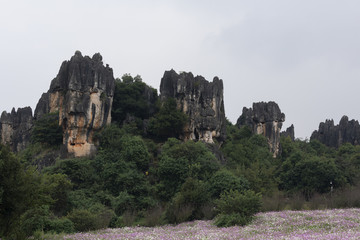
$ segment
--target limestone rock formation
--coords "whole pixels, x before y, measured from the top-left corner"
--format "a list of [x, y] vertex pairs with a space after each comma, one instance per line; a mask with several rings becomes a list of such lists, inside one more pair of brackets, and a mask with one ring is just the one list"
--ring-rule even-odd
[[24, 108], [18, 108], [18, 110], [12, 109], [11, 113], [8, 113], [5, 111], [1, 114], [0, 123], [1, 144], [9, 145], [12, 150], [16, 152], [25, 149], [30, 141], [31, 130], [33, 125], [33, 121], [32, 110], [29, 106]]
[[200, 76], [194, 77], [192, 73], [182, 73], [178, 74], [173, 70], [165, 72], [160, 85], [160, 98], [162, 101], [168, 98], [172, 98], [176, 99], [178, 108], [188, 115], [189, 120], [185, 127], [183, 136], [180, 136], [185, 140], [200, 140], [209, 143], [213, 143], [215, 138], [220, 142], [224, 140], [226, 136], [226, 123], [224, 107], [223, 88], [223, 82], [217, 77], [214, 78], [212, 82], [208, 82], [204, 77]]
[[96, 144], [93, 137], [95, 132], [99, 130], [105, 125], [111, 123], [111, 111], [114, 89], [114, 82], [113, 71], [108, 65], [104, 66], [102, 60], [102, 56], [98, 53], [91, 58], [87, 56], [82, 56], [81, 52], [77, 51], [70, 61], [64, 61], [61, 66], [58, 75], [52, 80], [49, 91], [43, 94], [36, 107], [34, 116], [36, 120], [44, 114], [52, 112], [59, 112], [59, 123], [63, 128], [63, 142], [66, 147], [68, 153], [77, 157], [91, 155], [96, 149]]
[[248, 108], [244, 107], [241, 115], [238, 119], [236, 124], [239, 128], [243, 126], [247, 126], [251, 129], [254, 134], [262, 134], [268, 139], [268, 143], [271, 151], [275, 157], [278, 155], [280, 147], [280, 135], [282, 124], [285, 120], [285, 114], [281, 112], [279, 106], [274, 102], [263, 102], [253, 103], [253, 108]]
[[293, 142], [295, 139], [295, 135], [294, 126], [293, 124], [284, 131], [280, 133], [280, 136], [283, 137], [290, 137], [290, 138]]
[[322, 143], [328, 146], [333, 147], [338, 147], [344, 143], [350, 143], [354, 145], [360, 144], [360, 126], [358, 120], [351, 120], [350, 122], [347, 116], [343, 116], [340, 121], [338, 125], [334, 125], [334, 120], [327, 120], [319, 124], [319, 129], [314, 131], [311, 136], [310, 140], [317, 139]]

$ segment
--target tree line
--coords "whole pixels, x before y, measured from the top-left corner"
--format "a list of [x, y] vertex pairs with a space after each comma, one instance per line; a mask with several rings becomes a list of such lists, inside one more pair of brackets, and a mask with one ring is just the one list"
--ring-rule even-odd
[[[261, 135], [253, 135], [248, 127], [239, 128], [227, 121], [227, 139], [219, 149], [225, 160], [217, 159], [207, 143], [190, 141], [184, 142], [177, 139], [187, 120], [187, 116], [177, 109], [175, 99], [160, 103], [156, 90], [146, 85], [139, 76], [134, 78], [127, 74], [116, 81], [113, 110], [113, 123], [96, 134], [99, 145], [98, 153], [94, 157], [62, 159], [58, 157], [53, 164], [43, 164], [48, 155], [59, 150], [61, 143], [62, 130], [58, 127], [56, 114], [48, 114], [34, 124], [31, 146], [15, 155], [6, 146], [0, 145], [0, 238], [5, 239], [20, 239], [45, 233], [67, 233], [92, 230], [109, 227], [120, 227], [136, 225], [149, 226], [172, 224], [199, 219], [214, 219], [217, 226], [244, 225], [251, 221], [255, 213], [259, 211], [306, 208], [359, 207], [360, 202], [346, 200], [346, 192], [351, 190], [355, 194], [359, 182], [360, 146], [345, 144], [336, 149], [327, 147], [316, 140], [312, 141], [292, 140], [288, 138], [281, 138], [281, 152], [276, 159], [270, 153], [266, 138]], [[145, 91], [152, 93], [150, 99]], [[325, 200], [321, 202], [318, 196]]]

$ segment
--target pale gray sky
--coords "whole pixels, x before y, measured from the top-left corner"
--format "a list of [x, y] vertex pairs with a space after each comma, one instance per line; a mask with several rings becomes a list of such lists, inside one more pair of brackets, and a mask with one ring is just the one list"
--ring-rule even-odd
[[296, 137], [309, 137], [321, 121], [332, 118], [337, 124], [342, 115], [348, 115], [350, 119], [360, 119], [359, 99], [360, 79], [360, 0], [247, 0], [98, 0], [0, 0], [0, 80], [1, 84], [0, 111], [21, 107], [30, 106], [34, 109], [42, 93], [47, 91], [51, 81], [57, 74], [62, 61], [70, 59], [76, 50], [90, 56], [97, 52], [102, 53], [103, 61], [113, 68], [115, 77], [121, 77], [124, 73], [139, 74], [146, 83], [158, 89], [163, 72], [172, 68], [177, 71], [190, 71], [195, 75], [202, 75], [210, 81], [215, 75], [224, 80], [225, 108], [227, 116], [234, 124], [245, 106], [250, 108], [253, 102], [264, 101], [276, 101], [286, 116], [283, 129], [294, 123]]

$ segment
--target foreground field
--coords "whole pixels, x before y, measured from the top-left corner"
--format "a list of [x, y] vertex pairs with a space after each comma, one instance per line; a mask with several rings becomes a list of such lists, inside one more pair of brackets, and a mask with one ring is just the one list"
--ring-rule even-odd
[[335, 209], [337, 210], [302, 211], [289, 211], [260, 213], [256, 215], [256, 219], [251, 225], [243, 227], [218, 228], [212, 225], [212, 221], [197, 221], [185, 223], [175, 226], [165, 226], [153, 228], [139, 227], [130, 227], [115, 229], [110, 229], [89, 233], [81, 233], [70, 235], [56, 236], [52, 239], [102, 239], [106, 240], [111, 239], [318, 239], [325, 239], [329, 240], [336, 239], [360, 239], [360, 209]]

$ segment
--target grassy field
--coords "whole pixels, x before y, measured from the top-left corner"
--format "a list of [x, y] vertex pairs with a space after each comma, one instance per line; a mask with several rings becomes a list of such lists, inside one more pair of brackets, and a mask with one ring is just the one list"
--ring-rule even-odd
[[212, 225], [212, 221], [199, 221], [189, 222], [174, 226], [170, 225], [152, 228], [142, 227], [128, 227], [116, 229], [107, 229], [95, 232], [87, 233], [80, 233], [69, 235], [55, 235], [45, 238], [58, 240], [73, 239], [79, 240], [88, 239], [167, 239], [269, 239], [324, 239], [328, 240], [339, 239], [360, 239], [360, 209], [336, 209], [332, 210], [294, 211], [269, 212], [257, 214], [255, 219], [252, 224], [242, 227], [218, 228]]

